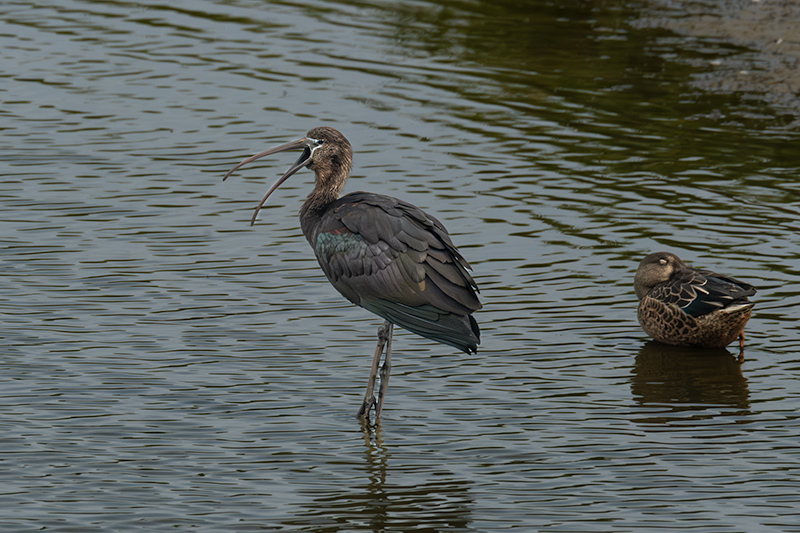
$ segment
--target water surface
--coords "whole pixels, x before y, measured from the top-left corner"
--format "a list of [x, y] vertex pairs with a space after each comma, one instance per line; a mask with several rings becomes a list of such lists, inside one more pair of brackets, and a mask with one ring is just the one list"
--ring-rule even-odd
[[[755, 54], [743, 45], [681, 27], [682, 11], [644, 2], [405, 2], [313, 0], [306, 2], [114, 2], [68, 1], [0, 6], [2, 221], [0, 473], [2, 531], [83, 531], [189, 529], [200, 531], [643, 531], [797, 531], [800, 447], [797, 402], [800, 225], [797, 111], [790, 102], [699, 82]], [[475, 270], [485, 308], [476, 314], [483, 333], [481, 351], [472, 357], [397, 330], [392, 384], [380, 426], [364, 426], [355, 421], [380, 320], [344, 301], [326, 281], [300, 231], [296, 213], [314, 178], [301, 171], [280, 190], [251, 229], [248, 220], [265, 189], [295, 158], [279, 154], [221, 182], [222, 175], [244, 156], [300, 136], [321, 123], [343, 130], [357, 151], [348, 191], [368, 190], [402, 197], [440, 217]], [[649, 341], [637, 325], [631, 277], [644, 254], [671, 250], [688, 262], [734, 275], [759, 287], [742, 365], [731, 350], [711, 353], [665, 347]], [[716, 16], [715, 6], [693, 3], [694, 16]]]

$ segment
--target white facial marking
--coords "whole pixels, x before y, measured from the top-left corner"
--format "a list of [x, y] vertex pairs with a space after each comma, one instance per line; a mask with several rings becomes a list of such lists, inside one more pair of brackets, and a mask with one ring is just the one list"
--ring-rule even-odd
[[312, 138], [308, 138], [314, 143], [314, 146], [310, 148], [311, 154], [312, 155], [317, 149], [323, 145], [325, 141], [323, 140], [316, 139]]

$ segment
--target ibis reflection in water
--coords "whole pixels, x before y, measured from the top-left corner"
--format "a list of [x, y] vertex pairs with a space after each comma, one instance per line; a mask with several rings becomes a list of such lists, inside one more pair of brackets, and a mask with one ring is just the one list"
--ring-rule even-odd
[[[378, 330], [378, 340], [365, 396], [357, 416], [369, 418], [369, 411], [374, 408], [376, 419], [380, 418], [391, 367], [391, 347], [394, 324], [426, 338], [458, 348], [468, 354], [477, 351], [480, 332], [472, 313], [482, 307], [476, 293], [479, 289], [468, 271], [470, 267], [455, 247], [443, 225], [435, 218], [413, 205], [393, 197], [365, 192], [357, 192], [339, 196], [352, 168], [352, 149], [348, 140], [338, 131], [329, 127], [318, 127], [309, 131], [306, 137], [267, 150], [244, 160], [228, 172], [225, 179], [242, 166], [265, 156], [289, 150], [302, 150], [301, 156], [269, 190], [258, 205], [251, 221], [253, 226], [260, 209], [275, 190], [300, 168], [307, 167], [316, 172], [315, 186], [300, 209], [300, 226], [329, 282], [348, 300], [382, 317], [386, 321]], [[380, 383], [377, 400], [373, 394], [380, 367]], [[379, 364], [385, 349], [384, 362]]]

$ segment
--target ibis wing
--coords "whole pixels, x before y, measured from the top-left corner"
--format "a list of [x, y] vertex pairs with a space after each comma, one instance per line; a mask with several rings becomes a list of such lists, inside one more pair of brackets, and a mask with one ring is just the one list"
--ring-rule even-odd
[[467, 315], [481, 307], [476, 294], [477, 286], [468, 271], [469, 265], [458, 252], [440, 222], [412, 205], [394, 198], [366, 193], [353, 193], [340, 199], [323, 219], [317, 234], [315, 252], [322, 267], [331, 282], [350, 299], [359, 305], [363, 299], [382, 299], [410, 306], [432, 305], [444, 311]]
[[470, 347], [478, 340], [478, 327], [469, 315], [482, 307], [476, 294], [477, 286], [468, 271], [469, 265], [456, 249], [441, 222], [414, 206], [395, 198], [367, 193], [353, 193], [337, 200], [320, 221], [313, 244], [318, 261], [332, 284], [349, 300], [395, 323], [421, 335], [465, 349], [447, 336], [471, 336]]

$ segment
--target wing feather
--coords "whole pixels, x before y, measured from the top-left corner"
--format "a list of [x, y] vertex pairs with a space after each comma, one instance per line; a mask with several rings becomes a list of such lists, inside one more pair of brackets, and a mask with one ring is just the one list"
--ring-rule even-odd
[[450, 344], [468, 352], [476, 349], [479, 336], [477, 324], [469, 315], [482, 307], [476, 294], [477, 286], [468, 271], [469, 265], [456, 249], [441, 223], [412, 205], [394, 198], [366, 193], [353, 193], [340, 198], [321, 218], [309, 238], [321, 267], [331, 282], [346, 298], [407, 329], [426, 337]]
[[679, 271], [668, 281], [654, 288], [649, 295], [666, 303], [676, 305], [692, 316], [698, 317], [729, 306], [748, 302], [747, 297], [755, 294], [756, 290], [749, 284], [706, 270], [701, 270], [690, 268], [686, 268]]

